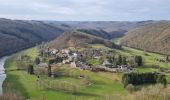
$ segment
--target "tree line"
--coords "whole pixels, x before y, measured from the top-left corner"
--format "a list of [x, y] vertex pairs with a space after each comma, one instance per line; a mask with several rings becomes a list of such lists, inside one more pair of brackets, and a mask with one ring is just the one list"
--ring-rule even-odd
[[166, 76], [164, 74], [156, 73], [148, 72], [150, 73], [125, 73], [122, 77], [122, 83], [123, 83], [125, 87], [129, 84], [137, 85], [144, 84], [149, 84], [162, 83], [165, 87], [167, 83]]

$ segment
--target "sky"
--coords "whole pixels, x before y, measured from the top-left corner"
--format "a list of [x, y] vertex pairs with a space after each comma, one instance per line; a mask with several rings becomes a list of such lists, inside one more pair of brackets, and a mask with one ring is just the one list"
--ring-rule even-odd
[[47, 20], [66, 21], [132, 21], [153, 20], [170, 20], [170, 0], [0, 0], [0, 18], [18, 19], [31, 20]]

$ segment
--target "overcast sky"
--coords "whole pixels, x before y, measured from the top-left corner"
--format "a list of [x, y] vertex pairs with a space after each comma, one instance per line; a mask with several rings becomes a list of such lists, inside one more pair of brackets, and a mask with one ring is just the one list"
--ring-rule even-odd
[[170, 0], [0, 0], [0, 17], [3, 18], [18, 19], [39, 20], [48, 20], [67, 21], [124, 21], [145, 20], [170, 20]]

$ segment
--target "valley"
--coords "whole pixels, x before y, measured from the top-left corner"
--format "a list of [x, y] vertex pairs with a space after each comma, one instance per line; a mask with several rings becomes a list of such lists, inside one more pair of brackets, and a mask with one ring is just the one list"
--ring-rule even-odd
[[[155, 51], [148, 48], [144, 49], [140, 43], [140, 38], [136, 41], [134, 37], [142, 36], [145, 32], [139, 31], [139, 35], [135, 35], [138, 33], [138, 29], [144, 31], [143, 27], [151, 27], [155, 30], [155, 26], [162, 28], [158, 25], [160, 24], [165, 27], [164, 22], [160, 21], [128, 22], [65, 22], [33, 21], [9, 20], [1, 19], [0, 21], [11, 24], [1, 27], [0, 26], [0, 31], [3, 35], [1, 38], [1, 47], [0, 56], [6, 56], [4, 55], [15, 53], [5, 60], [5, 72], [7, 76], [3, 84], [3, 94], [0, 98], [1, 99], [13, 98], [13, 100], [56, 100], [60, 99], [65, 100], [114, 100], [114, 98], [122, 100], [143, 100], [143, 98], [149, 98], [145, 100], [152, 98], [157, 99], [157, 97], [153, 97], [149, 95], [159, 95], [160, 98], [165, 95], [169, 99], [170, 68], [169, 48], [166, 46], [169, 45], [168, 38], [166, 43], [163, 39], [170, 35], [166, 34], [159, 38], [158, 42], [161, 41], [164, 43], [163, 47], [154, 45], [155, 41], [150, 41], [153, 47], [160, 49], [160, 51]], [[154, 91], [150, 94], [140, 95], [144, 91], [149, 90]], [[147, 38], [154, 36], [151, 29], [150, 35], [145, 34]], [[159, 90], [165, 92], [162, 94], [157, 94]], [[9, 26], [11, 30], [5, 30], [3, 30]], [[136, 43], [140, 45], [139, 47], [136, 47]], [[166, 27], [162, 34], [166, 32]], [[166, 50], [168, 52], [161, 52]], [[11, 44], [13, 41], [14, 45]], [[130, 43], [135, 43], [134, 45]], [[9, 42], [5, 41], [9, 40]]]
[[[48, 78], [48, 77], [43, 75], [43, 74], [38, 77], [35, 75], [31, 75], [27, 72], [23, 70], [17, 70], [14, 69], [18, 69], [17, 61], [16, 61], [20, 56], [25, 55], [29, 56], [33, 61], [39, 54], [38, 47], [36, 47], [21, 52], [16, 54], [9, 58], [8, 59], [5, 65], [6, 70], [16, 70], [7, 72], [7, 79], [5, 80], [4, 87], [5, 93], [9, 93], [8, 89], [9, 87], [13, 89], [12, 91], [18, 91], [23, 98], [34, 100], [35, 99], [44, 99], [51, 100], [55, 99], [70, 100], [89, 99], [96, 100], [104, 100], [102, 99], [108, 100], [112, 100], [108, 98], [125, 98], [130, 100], [134, 98], [135, 98], [136, 94], [130, 94], [128, 91], [121, 82], [123, 73], [102, 72], [104, 71], [95, 72], [87, 70], [80, 70], [80, 68], [70, 67], [69, 64], [56, 65], [52, 65], [52, 69], [57, 68], [57, 73], [59, 70], [60, 74], [59, 73], [58, 76], [52, 78]], [[158, 54], [146, 52], [139, 50], [134, 49], [127, 47], [123, 47], [123, 50], [116, 50], [116, 54], [119, 54], [129, 56], [133, 56], [137, 54], [142, 56], [144, 60], [144, 66], [134, 68], [137, 72], [142, 73], [152, 72], [159, 71], [159, 70], [160, 69], [155, 66], [157, 65], [166, 70], [167, 79], [168, 83], [170, 83], [170, 79], [168, 71], [169, 69], [170, 63], [160, 63], [159, 61], [155, 61], [155, 57], [156, 58], [160, 59], [165, 57], [164, 56]], [[100, 44], [96, 44], [98, 45], [93, 45], [92, 48], [96, 49], [113, 50]], [[143, 85], [136, 85], [135, 88], [139, 91], [142, 86], [143, 88]], [[96, 62], [92, 60], [92, 64], [96, 64]], [[72, 90], [72, 85], [74, 88], [74, 90]], [[82, 78], [78, 78], [80, 77], [80, 74]], [[90, 81], [90, 85], [88, 85], [89, 83]], [[35, 70], [37, 69], [36, 67]]]
[[170, 0], [85, 0], [0, 0], [0, 100], [170, 100], [170, 13]]

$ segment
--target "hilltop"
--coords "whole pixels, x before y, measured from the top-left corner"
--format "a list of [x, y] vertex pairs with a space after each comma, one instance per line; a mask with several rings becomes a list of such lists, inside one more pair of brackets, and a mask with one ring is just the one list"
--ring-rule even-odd
[[140, 49], [147, 51], [148, 51], [164, 54], [170, 55], [170, 22], [168, 21], [158, 21], [158, 22], [145, 26], [140, 27], [128, 32], [126, 36], [121, 40], [121, 44], [126, 46]]
[[50, 43], [50, 47], [54, 48], [58, 48], [73, 47], [81, 47], [79, 48], [89, 47], [90, 44], [101, 44], [111, 48], [113, 47], [117, 48], [118, 46], [115, 45], [115, 44], [108, 40], [98, 37], [82, 32], [78, 31], [70, 31], [66, 32], [61, 35], [55, 40]]

